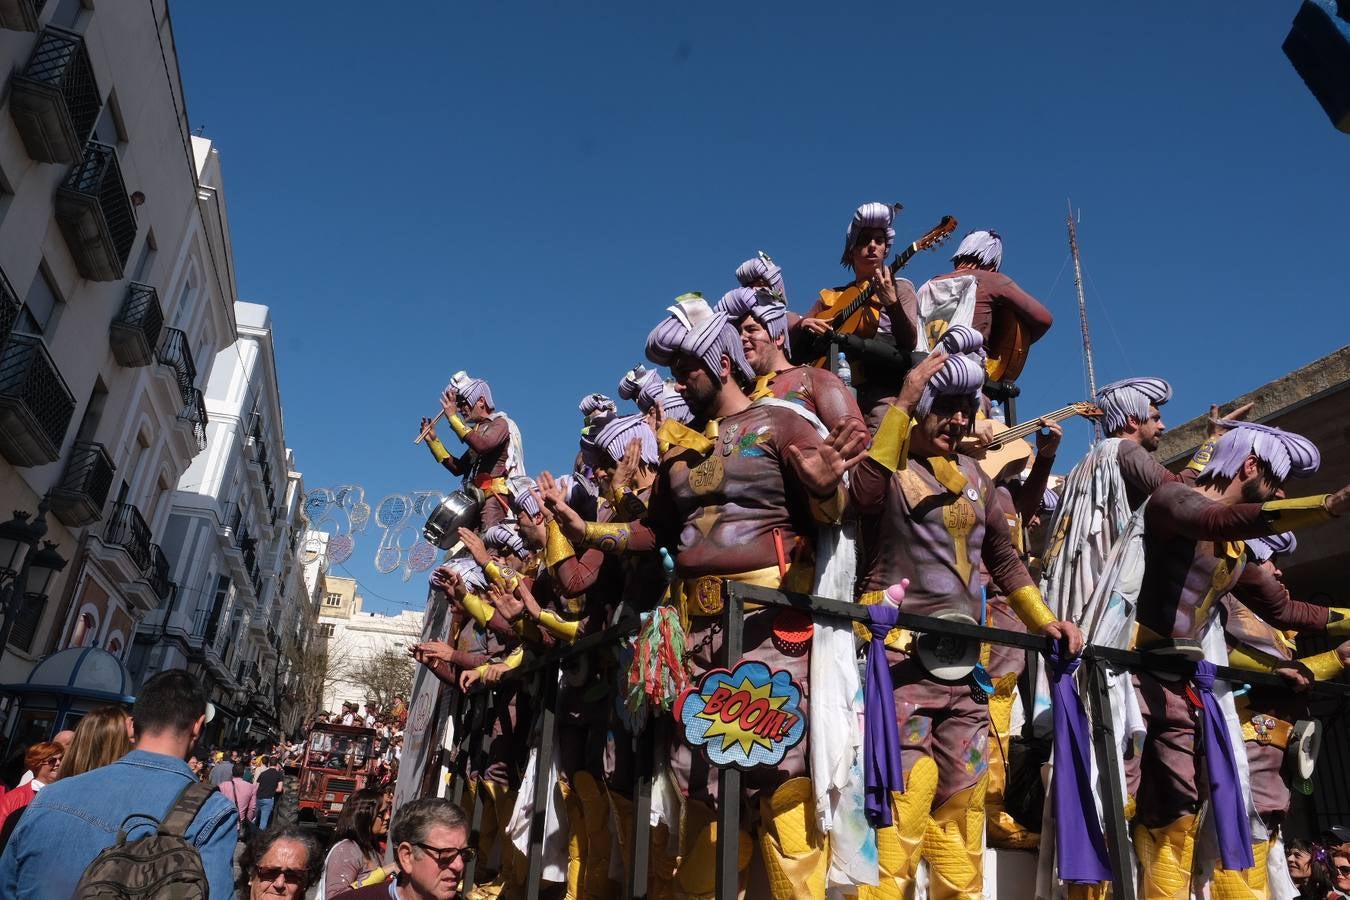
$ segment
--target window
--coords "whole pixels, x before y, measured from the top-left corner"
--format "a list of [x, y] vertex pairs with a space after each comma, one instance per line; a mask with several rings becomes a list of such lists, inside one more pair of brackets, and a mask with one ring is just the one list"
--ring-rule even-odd
[[324, 603], [324, 607], [341, 607], [343, 604], [343, 596], [339, 593], [330, 593], [325, 596]]
[[150, 270], [157, 250], [156, 242], [152, 231], [148, 231], [135, 267], [131, 270], [132, 274], [130, 280], [142, 283], [148, 283]]
[[44, 262], [40, 264], [27, 293], [17, 330], [39, 335], [46, 334], [50, 329], [55, 327], [59, 305], [62, 301]]
[[95, 126], [93, 139], [113, 147], [126, 143], [128, 139], [115, 90], [109, 93], [106, 103]]
[[331, 623], [324, 623], [319, 625], [319, 633], [322, 638], [330, 638], [334, 635], [335, 625]]
[[8, 641], [9, 646], [26, 653], [31, 650], [35, 635], [46, 609], [48, 598], [44, 597], [35, 605], [30, 597], [26, 601], [21, 614], [17, 616]]

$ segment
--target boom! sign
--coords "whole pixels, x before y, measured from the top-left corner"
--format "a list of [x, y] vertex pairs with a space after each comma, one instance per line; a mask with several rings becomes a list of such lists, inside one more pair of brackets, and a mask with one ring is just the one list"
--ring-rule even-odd
[[713, 765], [746, 768], [780, 763], [788, 750], [800, 742], [805, 734], [805, 720], [800, 708], [801, 691], [785, 670], [772, 671], [761, 661], [742, 661], [731, 671], [719, 668], [708, 671], [697, 686], [686, 689], [677, 702], [675, 714], [684, 727], [686, 740], [692, 745], [703, 747]]

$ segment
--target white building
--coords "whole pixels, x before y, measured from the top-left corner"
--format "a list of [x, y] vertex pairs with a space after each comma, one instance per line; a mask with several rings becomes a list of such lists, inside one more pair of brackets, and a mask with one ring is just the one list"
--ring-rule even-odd
[[319, 634], [327, 641], [330, 676], [324, 687], [324, 709], [331, 712], [338, 712], [343, 702], [353, 702], [363, 705], [367, 699], [367, 688], [351, 677], [351, 673], [368, 661], [386, 652], [405, 654], [409, 648], [420, 640], [423, 624], [423, 612], [405, 611], [394, 617], [362, 611], [363, 598], [357, 591], [356, 580], [328, 574], [324, 580], [324, 592], [318, 618]]
[[[235, 341], [235, 280], [219, 162], [211, 142], [191, 137], [166, 0], [0, 0], [0, 302], [0, 510], [34, 510], [45, 496], [49, 499], [48, 536], [68, 563], [46, 592], [18, 613], [0, 664], [0, 684], [22, 680], [39, 658], [67, 646], [98, 646], [125, 660], [138, 627], [148, 614], [175, 599], [172, 565], [163, 547], [176, 484], [209, 437], [201, 390], [218, 351]], [[24, 735], [41, 733], [43, 723], [25, 712]]]

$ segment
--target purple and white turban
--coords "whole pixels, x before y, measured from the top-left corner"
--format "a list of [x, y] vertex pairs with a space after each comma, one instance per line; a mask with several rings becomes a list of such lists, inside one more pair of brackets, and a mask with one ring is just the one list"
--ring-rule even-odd
[[462, 371], [454, 374], [448, 387], [455, 389], [470, 407], [476, 404], [478, 399], [484, 399], [489, 409], [495, 409], [492, 395], [489, 385], [485, 380], [471, 377]]
[[1264, 562], [1277, 554], [1283, 555], [1294, 552], [1297, 546], [1296, 536], [1291, 532], [1282, 533], [1245, 540], [1250, 555], [1258, 561]]
[[451, 558], [445, 563], [459, 575], [470, 592], [480, 592], [486, 590], [487, 584], [487, 577], [480, 566], [468, 554]]
[[506, 525], [498, 524], [486, 530], [483, 535], [484, 544], [491, 550], [504, 551], [512, 555], [522, 558], [527, 556], [528, 552], [522, 539], [517, 533]]
[[670, 366], [677, 354], [685, 354], [700, 360], [714, 378], [720, 378], [721, 357], [725, 355], [731, 360], [733, 374], [749, 382], [755, 378], [753, 371], [744, 355], [739, 334], [726, 314], [711, 308], [699, 293], [681, 295], [669, 309], [671, 315], [655, 327], [648, 336], [646, 348], [647, 359], [659, 365]]
[[1001, 266], [1003, 251], [1003, 243], [999, 234], [991, 230], [974, 230], [964, 237], [951, 258], [954, 264], [970, 259], [981, 266], [988, 266], [997, 272]]
[[1047, 487], [1042, 497], [1039, 511], [1043, 513], [1052, 513], [1057, 510], [1060, 500], [1058, 493]]
[[692, 421], [693, 417], [682, 395], [669, 384], [663, 384], [663, 392], [661, 402], [662, 413], [663, 417], [673, 419], [682, 424], [687, 424]]
[[894, 241], [895, 234], [893, 223], [895, 215], [900, 210], [900, 204], [890, 205], [878, 202], [870, 202], [862, 205], [855, 212], [846, 232], [846, 242], [841, 258], [841, 264], [847, 269], [850, 265], [850, 252], [854, 247], [861, 232], [866, 229], [885, 229], [888, 244]]
[[616, 414], [617, 410], [615, 402], [607, 396], [601, 393], [591, 393], [582, 398], [578, 406], [579, 410], [585, 419], [589, 421], [594, 415]]
[[753, 316], [766, 330], [774, 340], [783, 339], [783, 352], [789, 353], [788, 330], [788, 311], [785, 304], [777, 300], [765, 290], [748, 287], [740, 287], [725, 293], [715, 308], [725, 313], [734, 322], [739, 322], [747, 316]]
[[649, 411], [660, 402], [662, 391], [663, 381], [658, 371], [648, 369], [644, 366], [638, 365], [625, 374], [619, 384], [618, 390], [620, 397], [635, 402], [639, 409], [645, 413]]
[[1107, 434], [1113, 434], [1126, 427], [1128, 418], [1133, 416], [1141, 423], [1148, 421], [1150, 404], [1160, 407], [1172, 398], [1172, 390], [1168, 381], [1155, 377], [1136, 377], [1115, 382], [1098, 390], [1096, 402], [1104, 413], [1103, 424]]
[[935, 399], [940, 396], [977, 396], [984, 383], [986, 372], [983, 339], [978, 331], [963, 325], [954, 325], [944, 334], [934, 352], [940, 349], [950, 354], [941, 368], [932, 377], [927, 384], [916, 408], [916, 415], [921, 418], [929, 413]]
[[517, 476], [508, 479], [508, 485], [513, 505], [517, 512], [526, 514], [534, 518], [539, 518], [542, 514], [540, 498], [537, 492], [537, 485], [534, 479], [524, 476]]
[[1240, 421], [1224, 420], [1219, 424], [1230, 429], [1218, 439], [1210, 459], [1200, 474], [1199, 478], [1214, 477], [1233, 478], [1248, 455], [1253, 455], [1268, 464], [1277, 479], [1283, 481], [1290, 476], [1307, 477], [1315, 473], [1320, 465], [1320, 454], [1316, 446], [1303, 436], [1274, 427]]
[[595, 444], [617, 464], [623, 457], [630, 442], [635, 438], [641, 441], [641, 461], [655, 467], [661, 461], [655, 433], [642, 415], [631, 415], [610, 419], [595, 437]]
[[756, 257], [747, 260], [737, 267], [735, 275], [739, 284], [744, 287], [752, 287], [759, 283], [766, 283], [785, 305], [787, 298], [781, 267], [775, 263], [763, 251], [759, 251]]

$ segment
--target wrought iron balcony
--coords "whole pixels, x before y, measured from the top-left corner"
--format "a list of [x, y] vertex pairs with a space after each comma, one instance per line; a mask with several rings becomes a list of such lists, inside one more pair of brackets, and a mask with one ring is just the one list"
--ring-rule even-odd
[[0, 28], [11, 30], [32, 32], [38, 28], [38, 13], [41, 3], [36, 3], [32, 0], [0, 0]]
[[110, 345], [119, 364], [128, 367], [137, 367], [147, 365], [154, 359], [164, 321], [163, 314], [156, 290], [152, 286], [130, 281], [123, 305], [110, 327]]
[[162, 601], [168, 599], [174, 586], [170, 578], [170, 565], [161, 547], [157, 544], [151, 543], [151, 562], [147, 572], [147, 579], [158, 598]]
[[193, 398], [177, 417], [181, 420], [190, 423], [192, 427], [198, 452], [205, 450], [207, 445], [207, 430], [208, 418], [203, 395], [201, 391], [193, 388]]
[[55, 206], [58, 223], [80, 271], [85, 278], [99, 281], [120, 280], [137, 230], [135, 216], [128, 197], [115, 148], [91, 140], [85, 146], [84, 155], [57, 190]]
[[101, 443], [77, 441], [70, 450], [62, 480], [50, 495], [51, 510], [63, 523], [72, 528], [84, 526], [99, 520], [112, 483], [115, 467], [105, 447]]
[[141, 573], [148, 572], [152, 561], [152, 546], [150, 529], [135, 506], [124, 503], [116, 503], [104, 535], [105, 543], [122, 548], [129, 556]]
[[23, 71], [12, 78], [10, 111], [30, 157], [39, 162], [71, 164], [80, 158], [85, 140], [93, 129], [102, 105], [101, 97], [83, 39], [79, 34], [49, 25], [43, 30]]
[[12, 331], [0, 346], [0, 453], [14, 465], [29, 466], [56, 461], [75, 408], [75, 400], [53, 361], [41, 337]]
[[191, 405], [194, 400], [196, 369], [185, 333], [178, 328], [166, 328], [157, 351], [158, 362], [173, 369], [184, 407]]
[[2, 343], [13, 327], [19, 316], [22, 306], [22, 302], [3, 272], [0, 270], [0, 343]]

